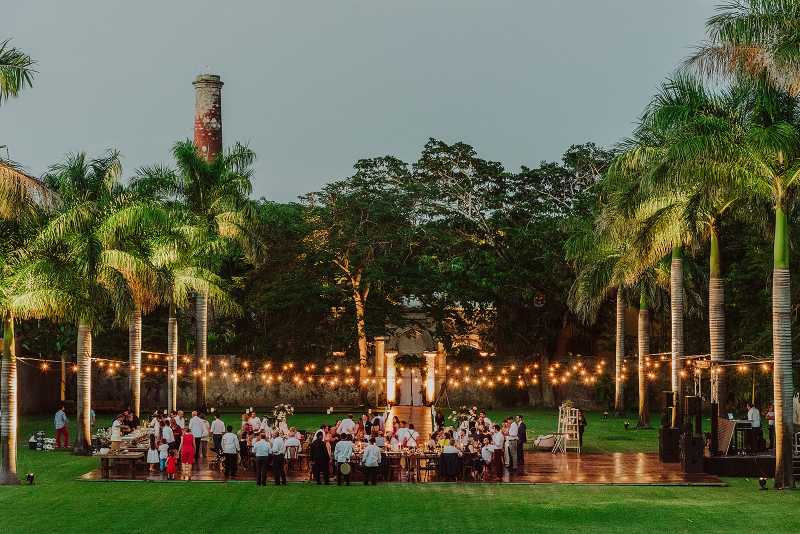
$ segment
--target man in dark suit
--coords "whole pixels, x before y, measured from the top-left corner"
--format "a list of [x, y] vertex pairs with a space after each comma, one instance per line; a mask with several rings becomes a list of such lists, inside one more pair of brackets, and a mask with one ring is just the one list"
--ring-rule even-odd
[[518, 465], [524, 465], [524, 451], [525, 445], [527, 441], [527, 430], [526, 425], [523, 419], [522, 415], [517, 415], [516, 420], [518, 427], [518, 446], [517, 450], [518, 458]]
[[321, 478], [324, 478], [325, 485], [329, 484], [329, 471], [330, 457], [327, 446], [323, 439], [324, 434], [318, 431], [310, 447], [310, 453], [312, 464], [312, 472], [317, 484], [321, 484]]

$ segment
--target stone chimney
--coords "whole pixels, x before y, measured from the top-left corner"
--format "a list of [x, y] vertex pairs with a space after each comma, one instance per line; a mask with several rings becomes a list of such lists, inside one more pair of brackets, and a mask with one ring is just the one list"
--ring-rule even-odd
[[194, 143], [199, 149], [202, 155], [209, 161], [222, 151], [222, 119], [221, 92], [223, 84], [219, 75], [209, 74], [200, 74], [193, 83], [196, 93], [194, 127]]

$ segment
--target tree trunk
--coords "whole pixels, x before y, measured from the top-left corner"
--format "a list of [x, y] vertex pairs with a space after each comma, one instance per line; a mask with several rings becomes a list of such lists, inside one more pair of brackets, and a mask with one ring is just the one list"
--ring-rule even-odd
[[725, 320], [724, 297], [724, 284], [721, 274], [721, 265], [718, 236], [718, 230], [715, 224], [711, 226], [711, 233], [709, 291], [709, 328], [711, 360], [716, 380], [712, 380], [711, 401], [720, 404], [720, 413], [726, 413], [725, 409], [727, 398], [726, 388], [724, 387], [725, 375], [721, 373], [718, 365], [726, 359], [725, 348]]
[[141, 377], [142, 355], [141, 349], [142, 337], [142, 317], [141, 310], [137, 307], [129, 320], [129, 377], [130, 407], [138, 418], [140, 416], [141, 394]]
[[615, 364], [615, 391], [614, 410], [616, 414], [620, 415], [624, 412], [623, 397], [623, 389], [622, 366], [624, 360], [625, 316], [625, 306], [622, 288], [620, 286], [616, 293], [616, 341]]
[[643, 291], [640, 297], [640, 307], [638, 319], [638, 371], [639, 418], [638, 427], [649, 427], [650, 423], [649, 418], [648, 395], [648, 379], [646, 371], [646, 360], [650, 353], [650, 318], [647, 297]]
[[177, 395], [178, 377], [177, 373], [178, 361], [178, 326], [174, 304], [170, 303], [169, 309], [168, 326], [168, 352], [169, 356], [168, 365], [168, 392], [167, 407], [170, 412], [177, 409]]
[[10, 313], [6, 313], [3, 322], [3, 337], [2, 360], [0, 364], [0, 422], [0, 485], [10, 485], [19, 484], [17, 473], [17, 433], [18, 429], [17, 412], [17, 369], [15, 345], [14, 320]]
[[74, 453], [88, 455], [92, 452], [91, 429], [91, 407], [92, 329], [86, 324], [79, 321], [77, 337], [77, 364], [78, 368], [77, 387], [77, 415], [78, 429], [74, 447]]
[[208, 300], [206, 295], [198, 293], [196, 297], [195, 305], [196, 317], [196, 342], [195, 346], [196, 364], [196, 368], [200, 371], [196, 377], [196, 398], [195, 403], [197, 408], [204, 409], [206, 404], [206, 381], [205, 381], [207, 365], [207, 336]]
[[672, 254], [670, 284], [671, 322], [671, 389], [675, 397], [676, 407], [673, 411], [673, 426], [677, 426], [681, 400], [680, 389], [680, 368], [684, 354], [684, 331], [683, 326], [684, 304], [683, 269], [681, 246], [674, 246]]
[[353, 295], [355, 305], [357, 329], [359, 356], [359, 387], [363, 404], [368, 404], [368, 349], [365, 322], [365, 303], [359, 290], [355, 289]]
[[793, 413], [792, 399], [793, 389], [791, 322], [791, 303], [787, 217], [782, 208], [778, 207], [776, 211], [774, 255], [772, 327], [773, 341], [774, 371], [775, 445], [776, 462], [775, 467], [775, 489], [793, 488], [792, 457]]

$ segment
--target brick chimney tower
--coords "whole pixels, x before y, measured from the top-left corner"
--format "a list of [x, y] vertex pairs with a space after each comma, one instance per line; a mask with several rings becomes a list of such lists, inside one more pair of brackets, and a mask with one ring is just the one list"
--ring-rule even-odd
[[193, 84], [196, 93], [194, 127], [194, 143], [207, 160], [213, 159], [222, 149], [222, 117], [221, 92], [223, 84], [219, 75], [211, 74], [202, 74], [197, 76]]

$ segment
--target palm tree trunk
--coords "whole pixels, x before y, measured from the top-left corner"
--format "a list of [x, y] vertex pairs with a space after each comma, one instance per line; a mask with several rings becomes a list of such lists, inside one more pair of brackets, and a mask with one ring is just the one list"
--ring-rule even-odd
[[673, 426], [677, 426], [680, 407], [680, 367], [684, 354], [684, 331], [683, 327], [684, 301], [682, 250], [680, 246], [674, 246], [672, 254], [670, 284], [671, 322], [671, 387], [677, 408], [673, 410]]
[[774, 373], [775, 445], [776, 462], [775, 467], [775, 487], [780, 489], [793, 487], [792, 460], [793, 411], [792, 400], [793, 388], [792, 365], [791, 308], [788, 231], [787, 217], [781, 206], [776, 211], [772, 300]]
[[142, 336], [142, 317], [141, 310], [137, 307], [129, 320], [129, 379], [130, 401], [130, 407], [138, 418], [140, 416], [141, 394], [141, 376], [142, 354], [141, 350]]
[[3, 326], [3, 337], [2, 360], [0, 364], [0, 423], [0, 485], [10, 485], [19, 484], [17, 473], [17, 370], [13, 315], [7, 312], [4, 317]]
[[80, 321], [78, 325], [77, 342], [77, 363], [78, 369], [77, 386], [77, 393], [78, 429], [74, 447], [74, 454], [90, 454], [92, 449], [91, 432], [91, 407], [92, 353], [92, 329], [85, 323]]
[[368, 404], [368, 350], [365, 321], [365, 303], [359, 290], [355, 289], [353, 292], [356, 316], [359, 356], [359, 387], [363, 404]]
[[168, 328], [168, 347], [169, 361], [168, 365], [169, 369], [168, 376], [168, 398], [167, 407], [170, 412], [177, 409], [177, 392], [178, 378], [177, 374], [178, 346], [178, 326], [174, 304], [170, 303], [169, 307]]
[[643, 427], [649, 427], [648, 389], [647, 384], [646, 360], [650, 352], [650, 320], [648, 303], [646, 294], [642, 291], [640, 298], [640, 307], [638, 321], [638, 385], [639, 407], [639, 417], [638, 426]]
[[622, 367], [624, 356], [625, 320], [625, 305], [621, 286], [616, 293], [616, 345], [615, 368], [615, 392], [614, 411], [618, 414], [622, 414], [624, 410], [623, 401], [623, 390]]
[[711, 402], [721, 404], [721, 413], [725, 413], [724, 409], [727, 396], [724, 385], [725, 376], [719, 370], [718, 364], [725, 360], [725, 320], [724, 297], [724, 284], [721, 274], [721, 265], [717, 225], [713, 224], [711, 230], [709, 292], [709, 330], [711, 359], [716, 379], [712, 379]]
[[196, 342], [195, 346], [196, 364], [197, 368], [200, 372], [196, 375], [196, 406], [199, 408], [204, 408], [206, 404], [206, 383], [205, 379], [207, 364], [207, 331], [208, 309], [208, 300], [206, 295], [198, 293], [195, 300], [196, 322]]

